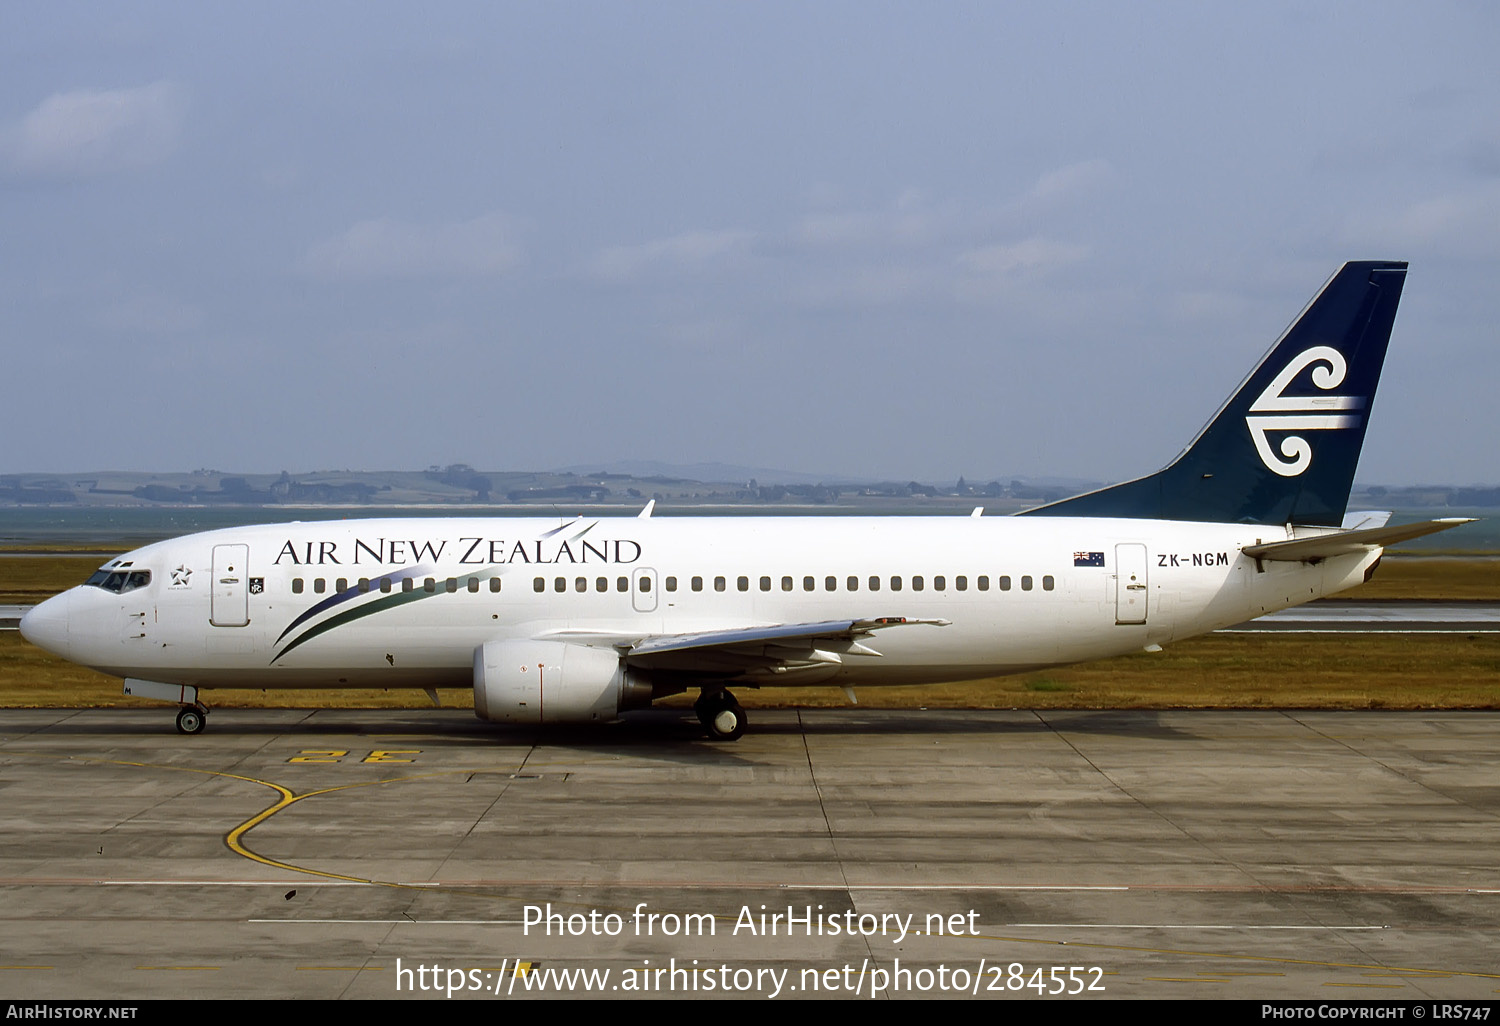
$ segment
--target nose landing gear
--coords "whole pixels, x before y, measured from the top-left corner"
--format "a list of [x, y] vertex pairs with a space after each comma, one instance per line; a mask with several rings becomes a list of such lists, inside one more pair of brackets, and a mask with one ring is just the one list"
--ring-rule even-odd
[[712, 691], [705, 689], [694, 706], [694, 711], [712, 739], [723, 741], [734, 741], [741, 737], [748, 723], [746, 713], [729, 691], [722, 689]]
[[126, 678], [123, 683], [122, 693], [127, 696], [163, 701], [176, 704], [180, 707], [176, 717], [176, 729], [180, 734], [195, 735], [203, 731], [209, 710], [198, 698], [199, 690], [195, 685], [168, 684], [135, 678]]

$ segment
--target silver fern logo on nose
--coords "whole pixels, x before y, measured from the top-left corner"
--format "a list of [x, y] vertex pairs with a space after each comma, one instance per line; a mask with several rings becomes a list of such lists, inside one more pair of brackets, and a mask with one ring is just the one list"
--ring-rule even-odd
[[1289, 434], [1280, 441], [1278, 456], [1267, 437], [1268, 432], [1294, 432], [1353, 428], [1360, 423], [1362, 414], [1336, 411], [1356, 411], [1365, 408], [1366, 397], [1335, 395], [1287, 396], [1283, 393], [1302, 371], [1312, 365], [1311, 380], [1319, 390], [1330, 391], [1343, 383], [1347, 373], [1347, 364], [1342, 354], [1329, 346], [1317, 346], [1300, 353], [1280, 372], [1254, 402], [1246, 419], [1252, 441], [1265, 466], [1283, 477], [1300, 476], [1312, 463], [1312, 446], [1300, 434]]

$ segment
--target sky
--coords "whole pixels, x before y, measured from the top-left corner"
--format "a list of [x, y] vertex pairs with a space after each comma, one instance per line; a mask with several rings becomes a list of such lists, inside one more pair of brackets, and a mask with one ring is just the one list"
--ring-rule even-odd
[[847, 477], [932, 481], [1047, 476], [1116, 481], [1160, 468], [1187, 443], [1328, 277], [1348, 258], [1412, 261], [1358, 476], [1365, 483], [1499, 483], [1500, 6], [1492, 3], [897, 3], [793, 2], [0, 4], [0, 472], [217, 469], [229, 472], [410, 469], [462, 461], [485, 470], [531, 470], [632, 460], [714, 462]]

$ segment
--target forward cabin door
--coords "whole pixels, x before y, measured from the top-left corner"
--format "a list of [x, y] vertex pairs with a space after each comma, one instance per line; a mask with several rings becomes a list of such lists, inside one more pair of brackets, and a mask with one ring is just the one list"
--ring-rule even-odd
[[1116, 624], [1143, 624], [1147, 622], [1148, 602], [1147, 561], [1147, 550], [1145, 544], [1116, 544]]
[[211, 623], [216, 626], [235, 627], [248, 625], [248, 544], [225, 544], [214, 546], [211, 603]]

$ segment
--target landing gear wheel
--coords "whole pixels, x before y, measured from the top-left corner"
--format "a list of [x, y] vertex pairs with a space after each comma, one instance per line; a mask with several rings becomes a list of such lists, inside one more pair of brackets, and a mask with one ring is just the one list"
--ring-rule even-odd
[[747, 719], [743, 709], [736, 703], [721, 708], [712, 716], [706, 725], [711, 737], [715, 740], [728, 741], [738, 740], [742, 735], [747, 725]]
[[194, 706], [184, 706], [179, 711], [176, 718], [176, 728], [179, 733], [187, 735], [195, 735], [202, 732], [206, 724], [206, 711]]
[[748, 723], [747, 717], [744, 710], [728, 691], [721, 691], [712, 693], [705, 693], [694, 706], [695, 712], [712, 739], [724, 741], [734, 741], [741, 737]]

